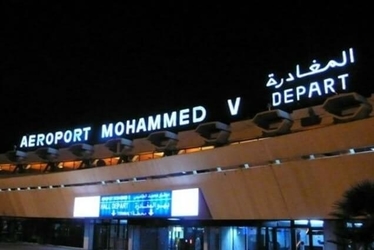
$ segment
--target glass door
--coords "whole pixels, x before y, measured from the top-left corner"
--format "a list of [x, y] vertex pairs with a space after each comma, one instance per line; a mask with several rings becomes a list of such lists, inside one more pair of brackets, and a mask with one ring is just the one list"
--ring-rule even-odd
[[204, 229], [200, 227], [192, 227], [174, 226], [170, 226], [169, 229], [169, 249], [172, 250], [201, 250], [203, 249], [203, 245]]
[[113, 220], [109, 221], [101, 222], [94, 225], [94, 245], [95, 249], [100, 250], [108, 250], [112, 249], [121, 250], [126, 250], [128, 242], [127, 239], [128, 235], [127, 229], [128, 229], [126, 220]]
[[110, 248], [110, 224], [95, 224], [94, 231], [94, 243], [95, 249], [100, 250], [109, 250]]

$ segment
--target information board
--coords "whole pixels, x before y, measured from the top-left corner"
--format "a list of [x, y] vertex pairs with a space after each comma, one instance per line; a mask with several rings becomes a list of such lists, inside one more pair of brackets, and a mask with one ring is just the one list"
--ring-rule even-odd
[[128, 216], [131, 217], [167, 217], [171, 216], [171, 191], [159, 191], [161, 192], [138, 193], [134, 194], [112, 195], [105, 196], [101, 196], [100, 205], [100, 217]]

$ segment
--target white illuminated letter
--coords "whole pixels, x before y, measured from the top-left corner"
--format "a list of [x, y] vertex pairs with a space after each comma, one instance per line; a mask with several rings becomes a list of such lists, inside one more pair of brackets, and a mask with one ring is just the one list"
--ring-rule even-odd
[[164, 113], [163, 118], [163, 127], [166, 128], [171, 127], [175, 127], [176, 125], [176, 120], [177, 112], [175, 111], [173, 111], [169, 117], [169, 114], [168, 113]]
[[58, 130], [55, 134], [55, 139], [54, 143], [57, 144], [59, 140], [61, 140], [63, 137], [63, 132], [59, 131]]
[[27, 136], [23, 136], [21, 140], [20, 146], [21, 148], [24, 147], [28, 147], [28, 141]]
[[124, 123], [122, 122], [117, 122], [114, 128], [114, 132], [116, 136], [120, 136], [124, 133], [125, 127]]
[[[192, 109], [193, 119], [192, 118], [193, 122], [193, 123], [197, 123], [203, 121], [206, 117], [206, 109], [202, 106], [197, 106]], [[198, 113], [200, 113], [200, 117], [199, 118]]]
[[67, 130], [66, 132], [65, 130], [64, 137], [64, 142], [66, 143], [70, 143], [72, 139], [73, 135], [71, 130]]
[[320, 97], [322, 93], [321, 92], [318, 82], [312, 82], [310, 85], [309, 91], [308, 98], [311, 98], [313, 94], [313, 92], [316, 92]]
[[148, 131], [146, 129], [145, 119], [144, 118], [140, 118], [138, 122], [137, 129], [136, 128], [136, 133], [139, 133], [141, 129], [143, 132], [144, 132]]
[[233, 105], [232, 99], [228, 99], [227, 102], [229, 107], [230, 113], [233, 116], [238, 114], [239, 107], [241, 99], [240, 97], [237, 97], [235, 101], [235, 104]]
[[46, 144], [49, 145], [53, 144], [54, 138], [54, 137], [53, 133], [48, 133], [46, 136]]
[[334, 80], [331, 78], [326, 78], [328, 79], [324, 79], [324, 88], [325, 94], [328, 94], [329, 93], [329, 89], [331, 93], [336, 93], [336, 92], [333, 86], [334, 86]]
[[73, 142], [81, 141], [82, 130], [79, 128], [78, 129], [74, 129], [73, 136]]
[[180, 110], [179, 115], [179, 125], [185, 125], [189, 124], [189, 109], [182, 109], [184, 110]]
[[[126, 134], [135, 133], [136, 120], [134, 118], [131, 122], [133, 123], [130, 123], [130, 121], [126, 121]], [[131, 133], [130, 131], [131, 129]]]
[[37, 136], [37, 140], [36, 145], [39, 146], [44, 146], [45, 135], [43, 134], [38, 134]]
[[33, 135], [30, 135], [29, 138], [29, 147], [34, 147], [35, 145], [35, 137], [37, 136]]
[[303, 86], [300, 86], [296, 87], [296, 98], [299, 102], [300, 99], [300, 96], [304, 95], [306, 92], [306, 88]]
[[88, 133], [91, 129], [91, 127], [85, 127], [84, 129], [83, 127], [84, 136], [84, 140], [87, 141], [88, 139]]
[[102, 139], [110, 137], [114, 136], [113, 135], [113, 123], [109, 123], [111, 124], [103, 124], [101, 130], [101, 137]]
[[292, 89], [286, 89], [284, 92], [284, 102], [287, 103], [292, 103], [294, 101], [293, 96], [294, 96], [292, 92]]
[[160, 129], [161, 125], [161, 115], [159, 114], [155, 116], [155, 118], [151, 116], [148, 117], [148, 131], [152, 131], [155, 130]]
[[272, 93], [272, 105], [273, 107], [277, 106], [281, 104], [281, 93], [277, 92], [273, 92], [275, 93]]
[[345, 79], [350, 75], [348, 74], [342, 74], [344, 75], [339, 75], [338, 78], [341, 79], [342, 85], [342, 89], [345, 90], [346, 88], [346, 80]]

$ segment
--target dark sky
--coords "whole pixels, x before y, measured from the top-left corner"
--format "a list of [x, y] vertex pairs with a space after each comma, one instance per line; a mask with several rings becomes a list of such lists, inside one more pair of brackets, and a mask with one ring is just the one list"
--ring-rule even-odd
[[307, 63], [316, 58], [323, 59], [334, 58], [349, 47], [357, 48], [354, 83], [352, 89], [363, 94], [372, 93], [373, 26], [369, 4], [344, 3], [334, 4], [330, 3], [318, 4], [314, 2], [302, 3], [276, 4], [260, 1], [249, 4], [227, 3], [189, 3], [176, 3], [112, 1], [108, 2], [20, 1], [2, 1], [2, 19], [0, 83], [2, 118], [0, 150], [5, 152], [18, 145], [22, 135], [37, 133], [139, 117], [200, 105], [210, 107], [209, 120], [226, 120], [226, 98], [243, 97], [240, 118], [251, 118], [257, 112], [266, 110], [270, 99], [269, 89], [265, 87], [270, 72], [284, 73], [298, 63]]

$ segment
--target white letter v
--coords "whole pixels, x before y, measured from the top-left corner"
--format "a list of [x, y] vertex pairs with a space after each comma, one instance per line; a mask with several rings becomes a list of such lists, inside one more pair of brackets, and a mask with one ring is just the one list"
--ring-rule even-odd
[[239, 108], [241, 98], [239, 97], [237, 97], [235, 101], [235, 104], [233, 105], [232, 99], [228, 99], [227, 101], [229, 108], [230, 112], [232, 116], [237, 115]]

